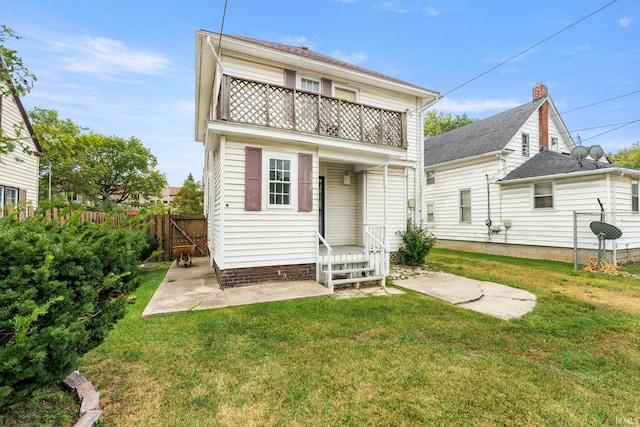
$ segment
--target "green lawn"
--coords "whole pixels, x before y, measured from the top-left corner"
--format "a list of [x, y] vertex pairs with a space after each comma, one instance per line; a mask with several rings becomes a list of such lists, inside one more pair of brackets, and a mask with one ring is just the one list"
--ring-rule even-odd
[[520, 319], [504, 321], [450, 305], [442, 301], [408, 291], [404, 295], [350, 299], [320, 298], [246, 306], [143, 319], [139, 317], [165, 272], [147, 272], [136, 302], [104, 343], [83, 357], [80, 371], [100, 390], [106, 425], [130, 426], [287, 425], [311, 426], [330, 425], [368, 426], [373, 425], [620, 425], [626, 422], [640, 422], [640, 280], [575, 272], [569, 264], [433, 250], [428, 260], [433, 268], [526, 289], [539, 297], [535, 310]]

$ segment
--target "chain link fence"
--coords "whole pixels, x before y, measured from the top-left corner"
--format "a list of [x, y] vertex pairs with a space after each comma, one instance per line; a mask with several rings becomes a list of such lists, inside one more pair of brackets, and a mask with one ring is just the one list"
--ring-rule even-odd
[[591, 229], [591, 223], [595, 221], [603, 222], [616, 226], [622, 233], [621, 237], [615, 240], [604, 240], [601, 246], [601, 256], [600, 271], [616, 271], [640, 277], [640, 213], [630, 211], [618, 211], [614, 213], [602, 212], [580, 212], [574, 211], [574, 270], [591, 267], [594, 271], [598, 271], [598, 263], [599, 241], [598, 237]]

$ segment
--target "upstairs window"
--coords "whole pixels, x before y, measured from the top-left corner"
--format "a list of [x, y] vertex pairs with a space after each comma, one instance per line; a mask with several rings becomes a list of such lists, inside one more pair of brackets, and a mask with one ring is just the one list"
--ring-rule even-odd
[[435, 172], [433, 171], [428, 171], [426, 174], [426, 184], [429, 185], [435, 184]]
[[318, 93], [320, 93], [320, 81], [307, 78], [301, 77], [300, 82], [300, 89], [307, 91]]
[[529, 135], [524, 133], [522, 135], [522, 156], [525, 157], [529, 157], [530, 150], [529, 149]]
[[555, 151], [557, 151], [558, 147], [558, 138], [554, 137], [551, 137], [551, 149]]
[[631, 208], [633, 212], [638, 212], [639, 210], [639, 203], [638, 184], [638, 180], [636, 179], [632, 179], [631, 182]]
[[543, 182], [539, 183], [534, 183], [534, 209], [550, 209], [554, 207], [553, 186], [553, 182]]

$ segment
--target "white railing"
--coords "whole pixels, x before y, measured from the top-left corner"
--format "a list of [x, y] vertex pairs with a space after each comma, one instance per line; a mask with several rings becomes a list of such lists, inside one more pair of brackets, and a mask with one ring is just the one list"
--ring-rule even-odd
[[383, 275], [382, 286], [385, 286], [385, 279], [389, 272], [388, 261], [388, 251], [386, 245], [386, 230], [384, 226], [374, 225], [365, 225], [363, 234], [364, 238], [365, 251], [369, 254], [371, 266], [375, 268], [375, 275]]
[[[326, 280], [325, 286], [326, 285], [330, 291], [334, 292], [333, 284], [332, 261], [332, 256], [333, 250], [332, 248], [319, 232], [316, 231], [316, 235], [319, 240], [325, 247], [327, 251], [326, 258], [328, 261], [327, 263]], [[316, 281], [321, 283], [322, 267], [322, 261], [321, 263], [322, 256], [320, 253], [320, 242], [316, 247]]]

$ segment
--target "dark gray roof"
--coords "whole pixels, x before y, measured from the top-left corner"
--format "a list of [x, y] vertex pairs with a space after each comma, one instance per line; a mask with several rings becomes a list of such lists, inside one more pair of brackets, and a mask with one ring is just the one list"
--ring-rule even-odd
[[534, 102], [530, 102], [493, 116], [464, 126], [434, 137], [424, 139], [424, 149], [425, 167], [484, 154], [501, 150], [505, 147], [522, 126], [548, 97], [545, 97]]
[[439, 92], [428, 89], [370, 70], [322, 54], [311, 50], [307, 47], [303, 46], [296, 46], [278, 43], [236, 35], [224, 34], [224, 37], [233, 38], [271, 49], [300, 56], [309, 59], [337, 66], [364, 74], [425, 91], [429, 91], [439, 95]]
[[506, 175], [501, 182], [519, 179], [541, 177], [553, 175], [574, 173], [614, 167], [620, 167], [617, 165], [604, 162], [596, 162], [590, 159], [584, 160], [579, 162], [567, 154], [549, 151], [542, 151], [531, 158]]

